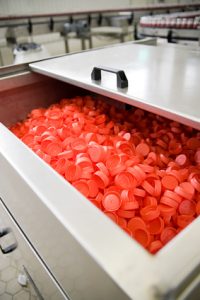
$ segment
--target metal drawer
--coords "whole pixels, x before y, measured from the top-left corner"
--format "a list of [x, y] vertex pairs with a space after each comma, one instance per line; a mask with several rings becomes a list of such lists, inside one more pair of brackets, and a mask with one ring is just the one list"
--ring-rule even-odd
[[[24, 234], [5, 205], [2, 199], [0, 199], [0, 222], [1, 226], [0, 243], [3, 255], [9, 257], [15, 261], [18, 272], [27, 276], [28, 277], [28, 281], [34, 291], [34, 295], [36, 295], [38, 300], [47, 299], [57, 299], [61, 300], [68, 299], [64, 294], [55, 280], [52, 276], [47, 268]], [[3, 276], [4, 270], [1, 271], [1, 276]], [[0, 296], [4, 299], [4, 293]], [[17, 275], [16, 280], [17, 282]]]

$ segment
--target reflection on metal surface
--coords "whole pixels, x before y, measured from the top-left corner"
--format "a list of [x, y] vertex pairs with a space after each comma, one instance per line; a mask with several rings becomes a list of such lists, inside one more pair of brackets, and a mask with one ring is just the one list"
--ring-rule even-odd
[[[200, 107], [199, 100], [200, 88], [199, 84], [200, 80], [200, 57], [199, 52], [189, 51], [169, 47], [162, 48], [143, 45], [125, 44], [112, 47], [91, 51], [76, 54], [30, 64], [32, 70], [76, 85], [132, 105], [164, 116], [194, 127], [200, 130], [200, 118], [199, 111]], [[129, 84], [128, 90], [123, 90], [116, 88], [115, 78], [105, 73], [100, 84], [96, 84], [91, 81], [90, 75], [93, 68], [96, 64], [112, 68], [121, 69], [125, 71]], [[185, 73], [188, 68], [193, 75], [185, 80]]]

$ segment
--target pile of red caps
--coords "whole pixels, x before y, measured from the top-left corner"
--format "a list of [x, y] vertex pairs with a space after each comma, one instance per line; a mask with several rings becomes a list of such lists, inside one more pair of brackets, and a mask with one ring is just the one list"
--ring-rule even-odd
[[144, 111], [134, 108], [128, 111], [116, 108], [102, 99], [94, 99], [88, 96], [71, 99], [64, 99], [58, 104], [53, 105], [46, 109], [42, 108], [33, 110], [25, 121], [16, 124], [10, 129], [16, 135], [36, 153], [49, 164], [86, 197], [131, 236], [152, 253], [156, 253], [160, 249], [200, 214], [200, 133], [191, 128]]

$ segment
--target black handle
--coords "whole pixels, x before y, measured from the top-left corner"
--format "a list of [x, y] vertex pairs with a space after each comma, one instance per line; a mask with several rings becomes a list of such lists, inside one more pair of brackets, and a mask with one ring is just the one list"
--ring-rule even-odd
[[6, 235], [11, 232], [11, 229], [9, 228], [3, 228], [1, 229], [0, 230], [0, 238]]
[[92, 72], [91, 75], [92, 80], [98, 81], [101, 80], [101, 71], [111, 72], [112, 73], [116, 74], [117, 78], [117, 87], [120, 88], [124, 88], [128, 87], [128, 81], [126, 76], [123, 70], [117, 70], [112, 68], [104, 67], [98, 66], [100, 67], [94, 67]]
[[54, 21], [52, 17], [51, 16], [49, 23], [49, 28], [51, 32], [54, 30]]
[[29, 34], [32, 34], [33, 29], [33, 25], [30, 19], [28, 21], [28, 30]]
[[1, 247], [1, 250], [3, 254], [7, 254], [13, 252], [17, 247], [17, 243], [15, 242], [12, 244], [11, 244], [4, 248]]
[[7, 254], [13, 251], [17, 248], [17, 243], [15, 239], [9, 243], [5, 243], [7, 244], [1, 242], [1, 238], [5, 238], [3, 237], [9, 234], [12, 234], [12, 232], [10, 228], [5, 228], [0, 230], [0, 250], [1, 250], [3, 254]]

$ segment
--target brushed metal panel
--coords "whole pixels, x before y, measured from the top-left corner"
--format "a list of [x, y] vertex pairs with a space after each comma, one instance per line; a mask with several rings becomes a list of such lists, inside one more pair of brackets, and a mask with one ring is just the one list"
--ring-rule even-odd
[[[178, 121], [190, 126], [200, 129], [200, 103], [199, 99], [200, 89], [200, 53], [196, 51], [189, 51], [167, 47], [163, 48], [143, 45], [129, 44], [119, 45], [96, 50], [92, 50], [34, 63], [30, 64], [31, 69], [36, 72], [82, 87], [86, 88], [91, 91], [96, 92], [115, 99], [147, 110]], [[92, 68], [99, 65], [124, 70], [129, 82], [128, 88], [119, 90], [116, 86], [116, 80], [115, 75], [103, 72], [101, 82], [93, 82], [91, 79]]]

